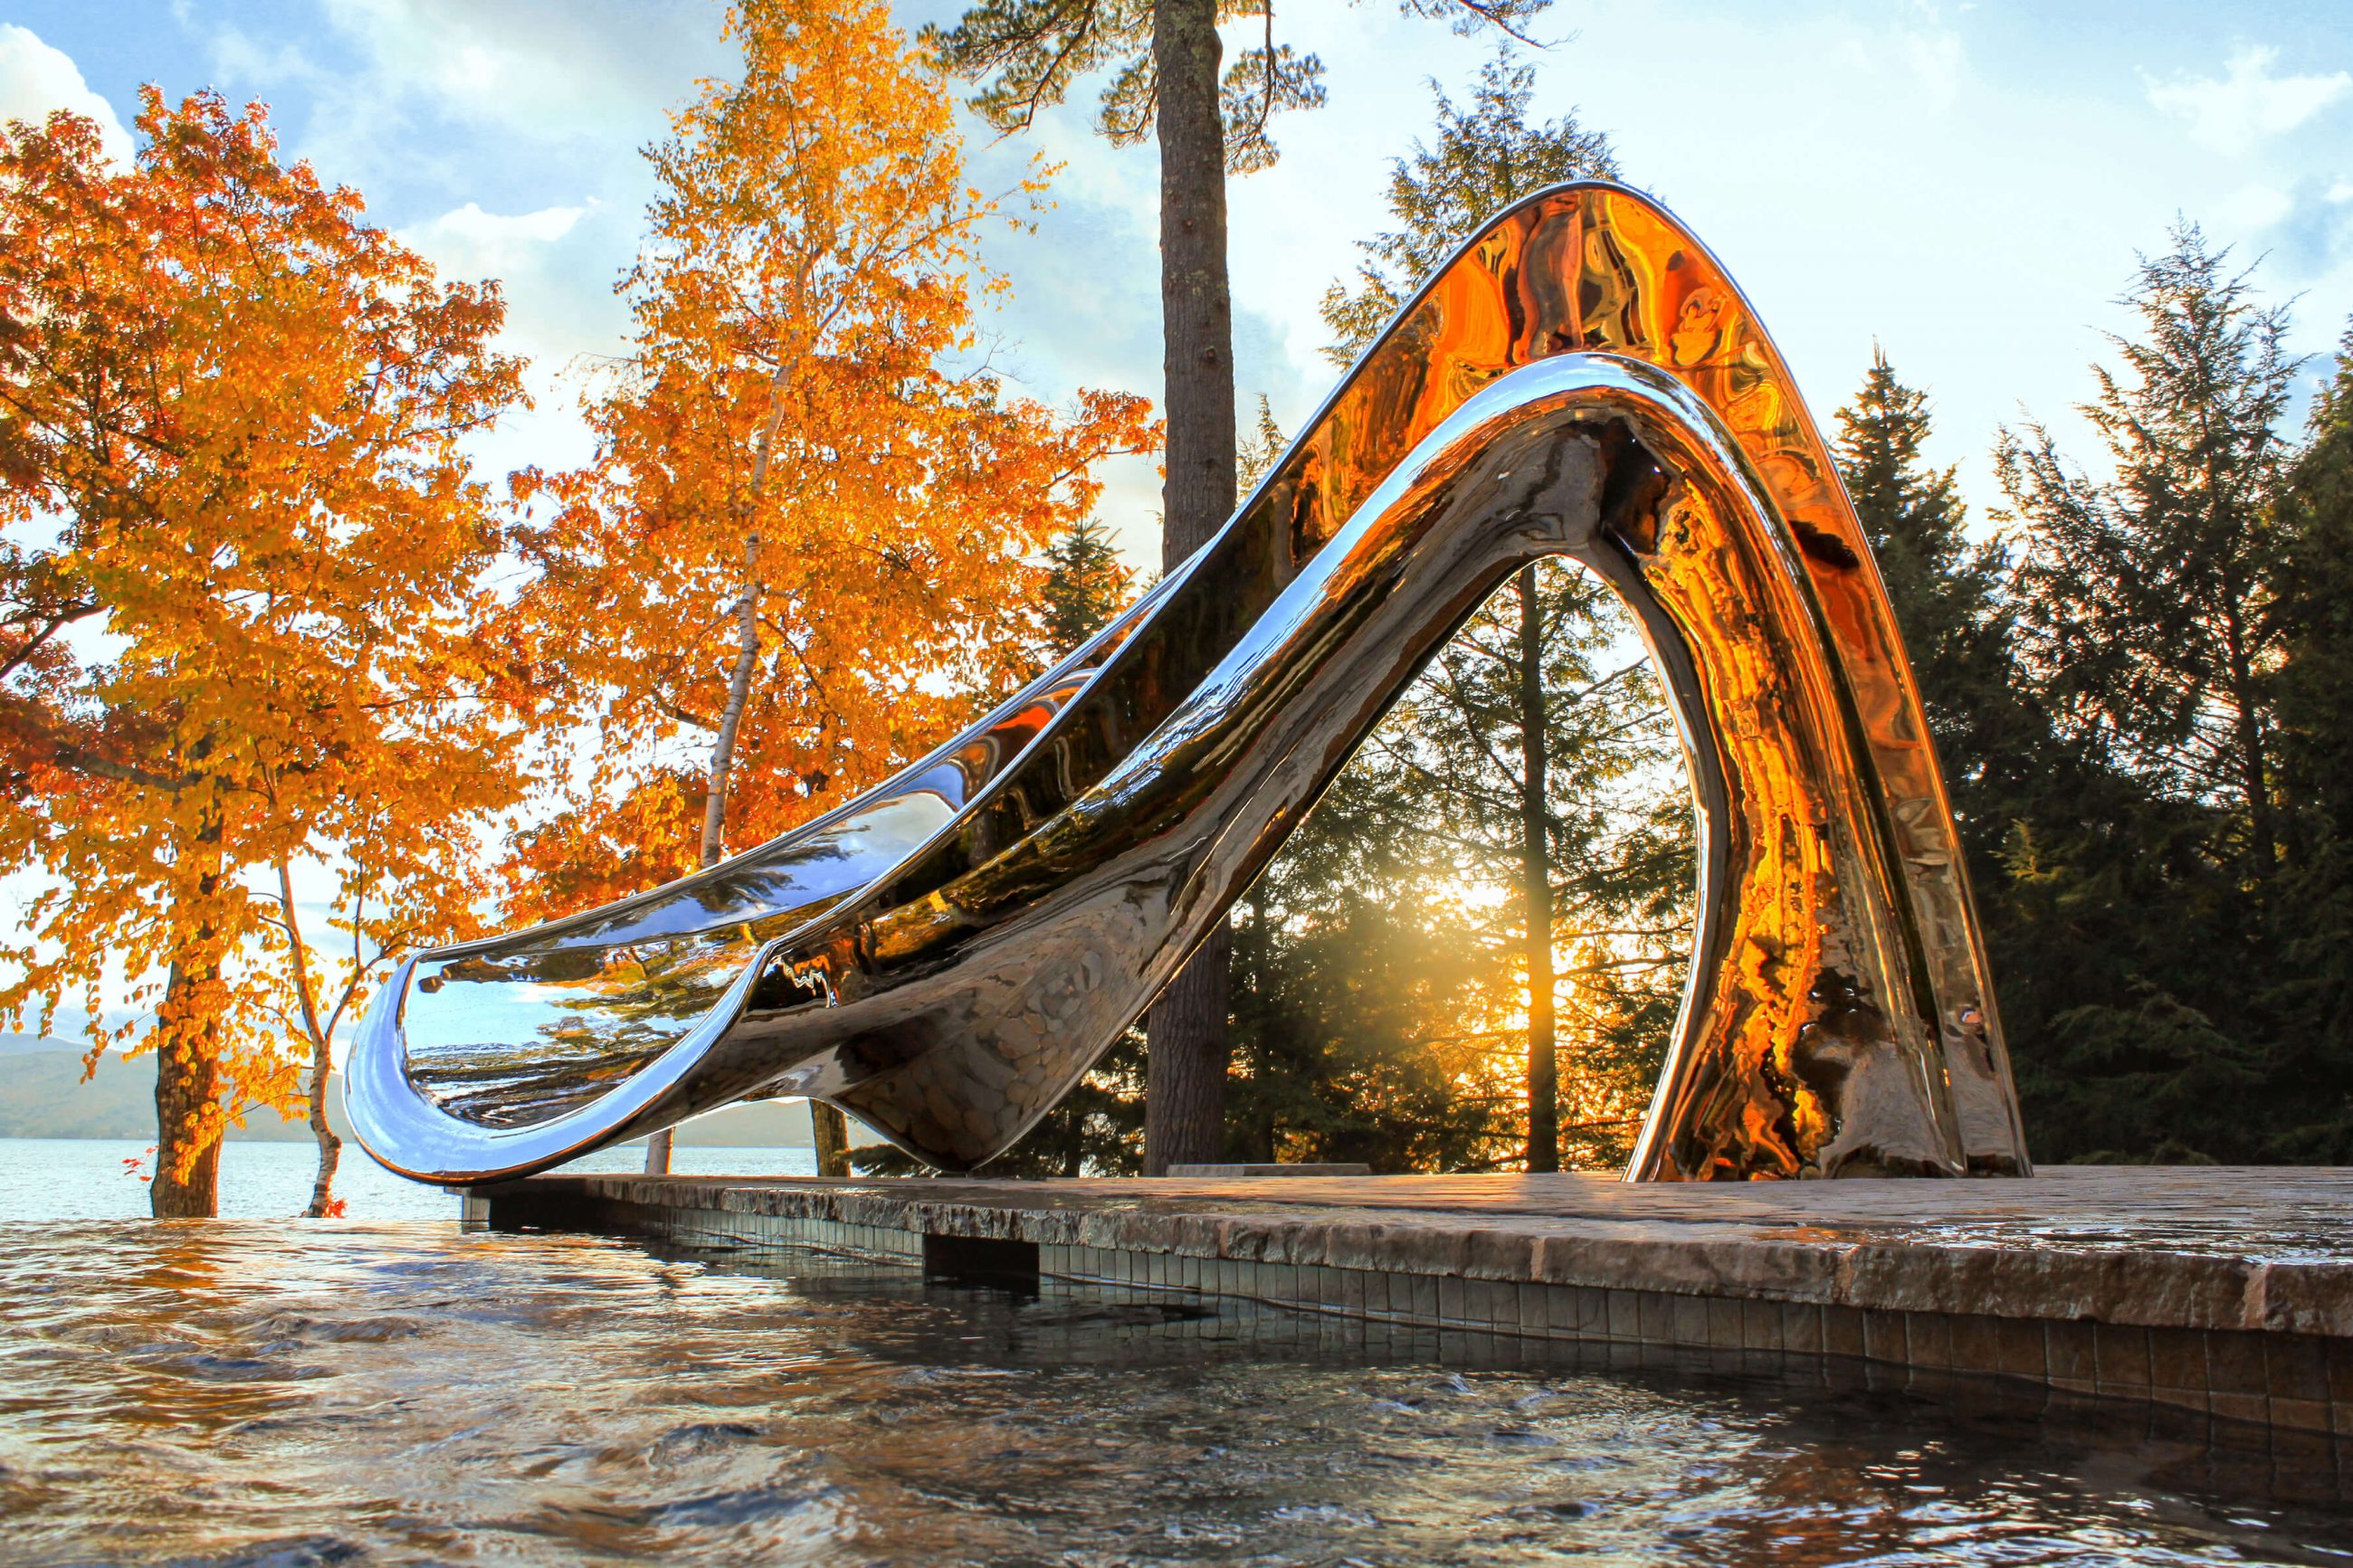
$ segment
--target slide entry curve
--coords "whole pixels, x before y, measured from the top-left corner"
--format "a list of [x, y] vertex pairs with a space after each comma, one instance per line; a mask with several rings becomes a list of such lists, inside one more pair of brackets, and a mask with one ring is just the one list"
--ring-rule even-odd
[[1852, 506], [1782, 360], [1716, 261], [1654, 202], [1622, 186], [1584, 182], [1546, 190], [1496, 217], [1415, 296], [1218, 535], [1089, 643], [970, 730], [861, 797], [776, 840], [640, 896], [513, 934], [418, 954], [399, 967], [366, 1012], [345, 1077], [349, 1123], [375, 1159], [415, 1178], [465, 1184], [526, 1174], [747, 1096], [812, 1095], [835, 1103], [934, 1166], [968, 1171], [1003, 1152], [1071, 1089], [1239, 898], [1406, 685], [1493, 590], [1529, 561], [1566, 553], [1608, 581], [1636, 617], [1679, 723], [1698, 818], [1701, 868], [1694, 956], [1662, 1079], [1627, 1175], [1632, 1180], [2027, 1173], [2014, 1089], [1952, 818], [1896, 625]]

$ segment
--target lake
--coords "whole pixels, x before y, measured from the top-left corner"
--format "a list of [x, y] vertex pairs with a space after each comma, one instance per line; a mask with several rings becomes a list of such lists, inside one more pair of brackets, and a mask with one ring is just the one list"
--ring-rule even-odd
[[[147, 1190], [124, 1163], [135, 1160], [152, 1166], [151, 1144], [140, 1141], [0, 1139], [0, 1221], [126, 1219], [148, 1214]], [[308, 1204], [317, 1163], [312, 1144], [231, 1141], [224, 1145], [220, 1186], [223, 1218], [298, 1216]], [[459, 1200], [438, 1187], [408, 1181], [383, 1168], [347, 1138], [339, 1168], [335, 1192], [346, 1201], [348, 1218], [374, 1220], [456, 1220]], [[674, 1152], [672, 1169], [681, 1173], [815, 1174], [814, 1152], [807, 1148], [681, 1147]], [[642, 1170], [644, 1153], [638, 1146], [601, 1150], [565, 1169], [616, 1172]]]

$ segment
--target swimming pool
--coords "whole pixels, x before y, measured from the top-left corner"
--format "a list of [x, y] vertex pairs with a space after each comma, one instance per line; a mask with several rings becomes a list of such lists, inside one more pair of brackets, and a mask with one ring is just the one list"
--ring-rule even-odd
[[221, 1563], [570, 1562], [671, 1556], [719, 1563], [1896, 1563], [2316, 1562], [2353, 1556], [2353, 1515], [2332, 1498], [2333, 1478], [2126, 1429], [2056, 1426], [1866, 1394], [1796, 1396], [1767, 1381], [1430, 1356], [1407, 1340], [1391, 1353], [1333, 1355], [1314, 1321], [1267, 1309], [1060, 1289], [1038, 1297], [958, 1287], [807, 1253], [667, 1254], [627, 1240], [565, 1235], [461, 1234], [450, 1224], [218, 1222], [0, 1225], [0, 1561]]

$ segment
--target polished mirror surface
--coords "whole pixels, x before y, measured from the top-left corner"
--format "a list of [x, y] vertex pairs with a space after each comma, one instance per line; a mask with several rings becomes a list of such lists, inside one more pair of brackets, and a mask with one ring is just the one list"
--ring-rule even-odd
[[524, 1173], [754, 1093], [827, 1098], [934, 1166], [969, 1170], [1008, 1148], [1083, 1076], [1264, 866], [1381, 714], [1489, 592], [1531, 560], [1567, 553], [1600, 574], [1633, 610], [1677, 712], [1701, 830], [1700, 920], [1683, 1008], [1630, 1177], [1653, 1179], [2024, 1173], [2015, 1095], [1953, 826], [1901, 639], [1861, 530], [1784, 363], [1716, 261], [1654, 203], [1622, 187], [1590, 183], [1551, 189], [1498, 216], [1409, 302], [1219, 535], [1096, 638], [969, 731], [842, 810], [708, 871], [569, 921], [411, 960], [371, 1005], [346, 1083], [353, 1126], [376, 1158], [414, 1175], [463, 1183]]

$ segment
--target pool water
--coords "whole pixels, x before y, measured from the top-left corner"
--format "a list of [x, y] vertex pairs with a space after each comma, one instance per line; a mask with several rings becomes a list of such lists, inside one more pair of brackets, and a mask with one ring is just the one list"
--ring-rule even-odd
[[1890, 1396], [1794, 1394], [1768, 1382], [1333, 1355], [1314, 1322], [1253, 1307], [1207, 1308], [1074, 1290], [1026, 1298], [804, 1253], [670, 1257], [625, 1239], [463, 1233], [448, 1224], [228, 1222], [0, 1225], [0, 1562], [248, 1564], [482, 1563], [2067, 1563], [2353, 1561], [2353, 1513], [2259, 1464], [2222, 1475], [2206, 1451], [2114, 1431], [1979, 1420]]

